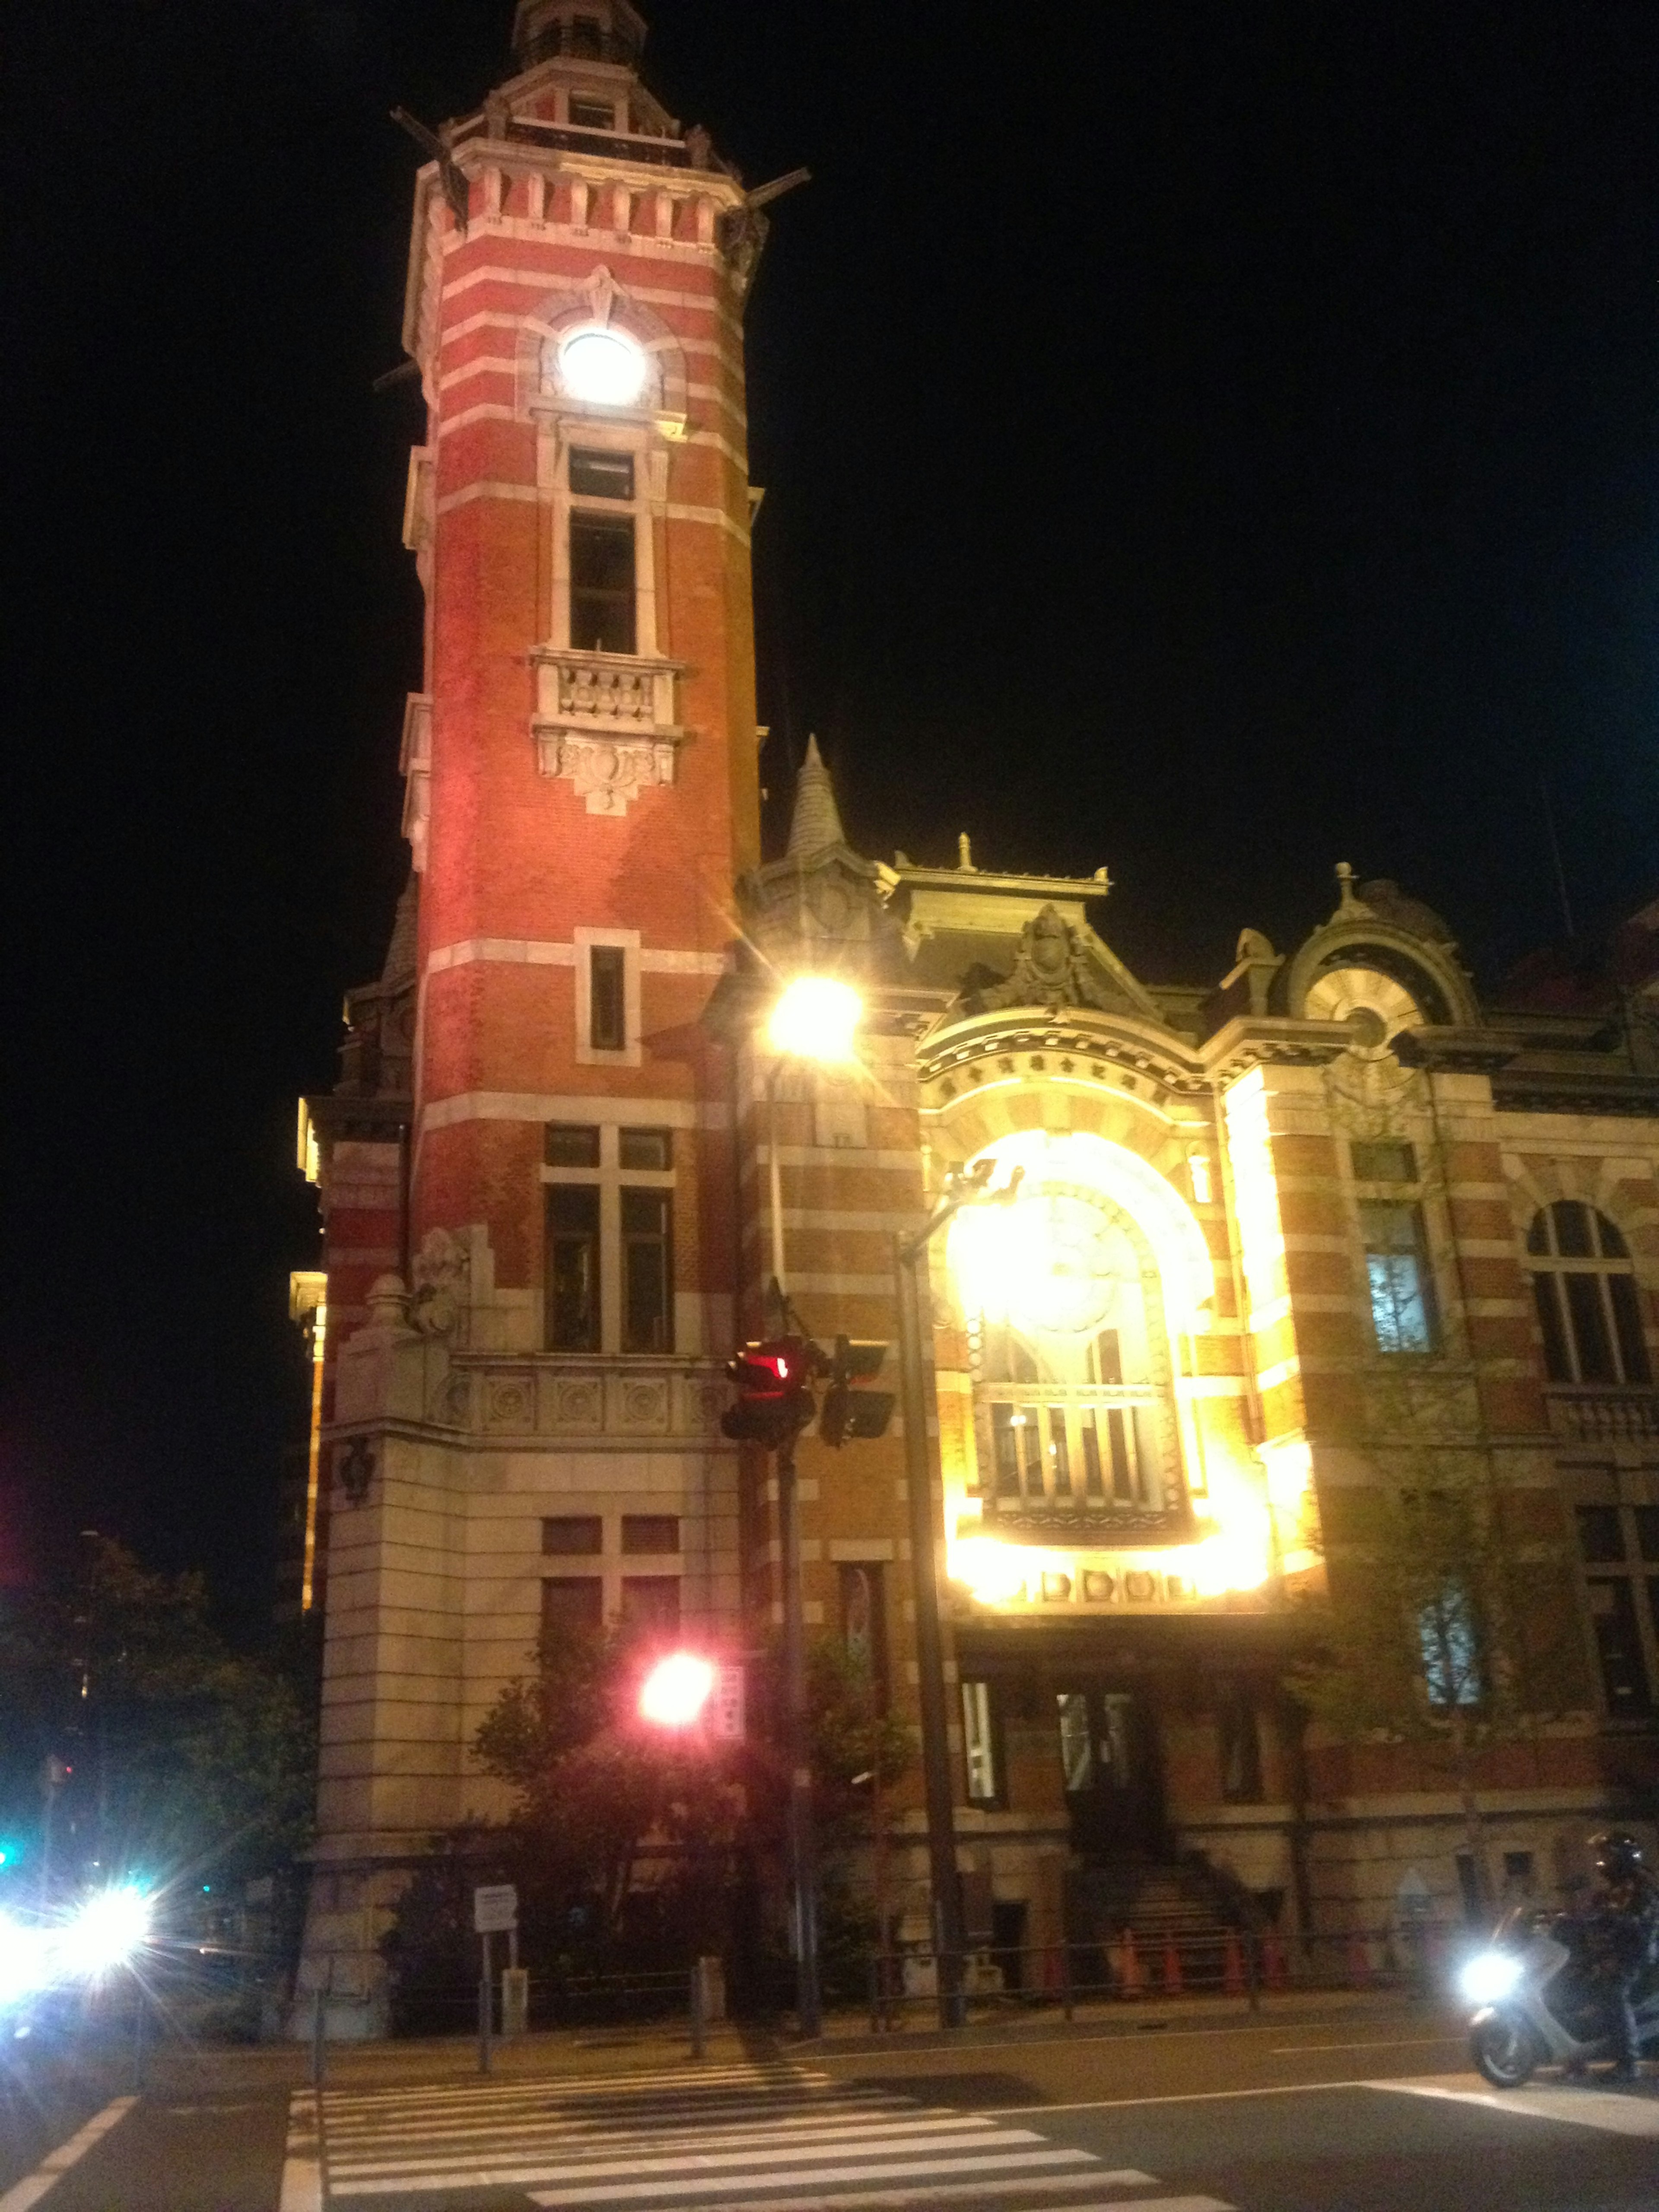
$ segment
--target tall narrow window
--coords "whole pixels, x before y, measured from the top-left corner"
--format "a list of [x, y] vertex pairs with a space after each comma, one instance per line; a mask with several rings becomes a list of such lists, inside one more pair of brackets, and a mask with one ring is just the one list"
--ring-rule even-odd
[[1420, 1207], [1411, 1202], [1363, 1200], [1358, 1204], [1374, 1333], [1378, 1349], [1386, 1353], [1433, 1352], [1438, 1341], [1437, 1310]]
[[590, 988], [590, 1045], [593, 1050], [620, 1051], [627, 1049], [626, 951], [622, 945], [592, 945], [588, 947]]
[[1419, 1648], [1429, 1704], [1438, 1709], [1479, 1706], [1485, 1696], [1475, 1612], [1467, 1589], [1455, 1581], [1448, 1583], [1437, 1596], [1420, 1608], [1418, 1623]]
[[883, 1570], [879, 1563], [842, 1563], [839, 1568], [839, 1592], [842, 1638], [849, 1659], [869, 1682], [878, 1704], [884, 1708], [887, 1700], [888, 1671], [885, 1608]]
[[599, 1349], [600, 1325], [600, 1193], [596, 1184], [551, 1184], [547, 1190], [547, 1273], [546, 1301], [549, 1347], [552, 1350], [591, 1352]]
[[1563, 1383], [1628, 1385], [1646, 1384], [1652, 1379], [1632, 1264], [1625, 1238], [1614, 1223], [1582, 1201], [1561, 1200], [1537, 1214], [1528, 1237], [1528, 1250], [1534, 1261], [1532, 1283], [1548, 1377]]
[[672, 1350], [672, 1198], [667, 1190], [623, 1187], [620, 1194], [623, 1251], [623, 1351], [635, 1352], [665, 1352]]
[[1645, 1715], [1651, 1711], [1651, 1698], [1640, 1641], [1633, 1590], [1629, 1579], [1590, 1577], [1588, 1586], [1591, 1617], [1607, 1712], [1613, 1718]]
[[970, 1804], [994, 1807], [1002, 1802], [1001, 1760], [999, 1751], [996, 1705], [992, 1684], [983, 1680], [964, 1680], [961, 1685], [967, 1794]]
[[570, 517], [570, 640], [577, 649], [630, 654], [635, 653], [635, 545], [633, 518], [576, 510]]

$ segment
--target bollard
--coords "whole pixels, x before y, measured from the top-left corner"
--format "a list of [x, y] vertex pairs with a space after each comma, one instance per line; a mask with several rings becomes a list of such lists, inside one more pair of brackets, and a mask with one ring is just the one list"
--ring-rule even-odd
[[1237, 1931], [1230, 1929], [1226, 1936], [1224, 1956], [1223, 1984], [1224, 1994], [1234, 1996], [1243, 1995], [1245, 1990], [1244, 1971], [1239, 1938]]
[[1166, 1936], [1163, 1957], [1163, 1981], [1165, 1992], [1171, 1996], [1180, 1996], [1184, 1989], [1179, 1951], [1173, 1936]]

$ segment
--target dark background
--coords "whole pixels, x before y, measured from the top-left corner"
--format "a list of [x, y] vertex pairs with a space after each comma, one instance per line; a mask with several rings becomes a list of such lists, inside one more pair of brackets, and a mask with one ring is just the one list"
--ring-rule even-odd
[[[944, 860], [965, 828], [984, 866], [1113, 872], [1107, 933], [1151, 979], [1218, 978], [1246, 922], [1291, 942], [1333, 905], [1332, 863], [1395, 876], [1448, 915], [1485, 981], [1562, 924], [1540, 787], [1548, 778], [1576, 925], [1590, 933], [1655, 893], [1655, 412], [1659, 387], [1659, 11], [1651, 5], [1148, 0], [995, 12], [922, 0], [655, 0], [647, 75], [678, 115], [707, 123], [751, 183], [806, 161], [813, 185], [781, 204], [749, 318], [762, 696], [774, 836], [809, 727], [835, 766], [854, 842]], [[202, 1562], [245, 1625], [267, 1608], [276, 1447], [303, 1389], [285, 1277], [315, 1252], [313, 1203], [290, 1168], [295, 1095], [330, 1081], [343, 988], [376, 972], [403, 866], [395, 757], [404, 693], [418, 684], [416, 594], [398, 527], [418, 401], [369, 386], [396, 360], [414, 150], [386, 118], [398, 100], [429, 118], [465, 112], [506, 70], [511, 0], [108, 0], [12, 10], [0, 191], [4, 256], [6, 993], [0, 1576], [46, 1565], [92, 1522], [165, 1564]]]

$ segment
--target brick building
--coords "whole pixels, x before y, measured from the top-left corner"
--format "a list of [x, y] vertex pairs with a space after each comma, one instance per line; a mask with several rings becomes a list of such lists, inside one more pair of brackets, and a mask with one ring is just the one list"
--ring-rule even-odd
[[[1649, 1352], [1659, 1248], [1659, 993], [1637, 950], [1594, 1006], [1535, 975], [1514, 1010], [1483, 1006], [1435, 914], [1341, 867], [1333, 914], [1288, 956], [1249, 928], [1220, 983], [1146, 985], [1110, 950], [1107, 878], [1025, 878], [854, 853], [815, 748], [802, 768], [787, 853], [759, 850], [742, 315], [766, 217], [703, 134], [667, 117], [637, 74], [643, 27], [626, 0], [519, 0], [514, 76], [447, 132], [417, 185], [404, 333], [428, 401], [427, 441], [411, 455], [404, 532], [426, 592], [426, 688], [407, 703], [403, 761], [413, 869], [380, 981], [350, 995], [341, 1082], [303, 1112], [301, 1147], [325, 1209], [323, 1265], [295, 1285], [318, 1374], [301, 1602], [327, 1607], [320, 1829], [304, 1974], [329, 1977], [336, 2033], [366, 2033], [380, 2015], [377, 1918], [437, 1831], [502, 1808], [467, 1753], [476, 1724], [544, 1632], [621, 1613], [736, 1652], [781, 1610], [775, 1497], [765, 1467], [720, 1437], [725, 1358], [763, 1320], [770, 1146], [778, 1146], [789, 1291], [817, 1335], [894, 1336], [892, 1244], [958, 1164], [1024, 1171], [1017, 1206], [965, 1212], [933, 1251], [933, 1364], [958, 1856], [972, 1936], [1008, 1954], [1112, 1919], [1133, 1888], [1243, 1885], [1292, 1934], [1387, 1925], [1407, 1896], [1456, 1904], [1464, 1826], [1448, 1774], [1420, 1749], [1346, 1746], [1302, 1723], [1281, 1687], [1344, 1544], [1346, 1501], [1434, 1473], [1502, 1500], [1516, 1539], [1536, 1593], [1565, 1639], [1549, 1713], [1482, 1757], [1493, 1865], [1547, 1893], [1571, 1876], [1587, 1824], [1651, 1810], [1659, 1662], [1659, 1416]], [[799, 1446], [808, 1623], [871, 1640], [902, 1711], [916, 1698], [902, 1445]], [[763, 1031], [780, 980], [804, 971], [846, 975], [865, 995], [860, 1066], [840, 1074], [773, 1060]], [[896, 1804], [901, 1934], [927, 1926], [920, 1789]]]

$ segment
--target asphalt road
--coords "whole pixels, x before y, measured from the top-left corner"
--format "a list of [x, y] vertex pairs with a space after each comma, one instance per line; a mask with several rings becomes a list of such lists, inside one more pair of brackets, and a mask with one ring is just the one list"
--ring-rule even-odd
[[[320, 2149], [313, 2097], [281, 2077], [294, 2061], [262, 2054], [168, 2075], [147, 2097], [82, 2112], [92, 2083], [0, 2151], [0, 2212], [1653, 2212], [1659, 2204], [1659, 2075], [1628, 2092], [1541, 2081], [1520, 2096], [1497, 2097], [1464, 2070], [1461, 2032], [1444, 2019], [1403, 2004], [1220, 2025], [1173, 2020], [937, 2047], [794, 2048], [729, 2044], [700, 2069], [673, 2051], [522, 2049], [488, 2081], [418, 2051], [340, 2067], [324, 2099]], [[22, 2166], [54, 2126], [99, 2132], [70, 2134], [56, 2173]]]

